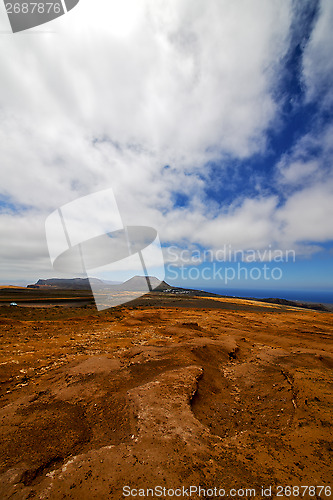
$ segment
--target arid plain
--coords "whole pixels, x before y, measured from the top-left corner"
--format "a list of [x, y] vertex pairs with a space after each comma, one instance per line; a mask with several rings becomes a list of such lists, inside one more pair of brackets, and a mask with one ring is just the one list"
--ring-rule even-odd
[[263, 497], [262, 486], [266, 489], [266, 498], [278, 498], [279, 486], [315, 486], [315, 490], [299, 490], [299, 498], [328, 498], [329, 491], [318, 487], [329, 485], [332, 479], [333, 347], [333, 315], [328, 313], [239, 299], [167, 296], [156, 292], [129, 304], [99, 313], [92, 307], [0, 307], [1, 338], [0, 377], [1, 384], [0, 499], [125, 499], [124, 493], [133, 490], [129, 498], [157, 486], [168, 489], [202, 487], [201, 495], [193, 489], [191, 498], [212, 498], [209, 489], [225, 490], [225, 498]]

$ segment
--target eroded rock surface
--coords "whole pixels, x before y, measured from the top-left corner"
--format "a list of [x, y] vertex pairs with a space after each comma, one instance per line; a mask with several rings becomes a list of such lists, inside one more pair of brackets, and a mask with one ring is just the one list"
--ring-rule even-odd
[[2, 352], [0, 362], [1, 388], [1, 462], [0, 499], [117, 499], [123, 498], [123, 488], [186, 487], [196, 485], [205, 488], [255, 488], [259, 499], [261, 486], [315, 484], [327, 484], [331, 481], [332, 440], [332, 314], [278, 307], [251, 311], [248, 301], [233, 301], [234, 307], [227, 310], [212, 309], [143, 307], [93, 315], [71, 318], [46, 320], [2, 319]]

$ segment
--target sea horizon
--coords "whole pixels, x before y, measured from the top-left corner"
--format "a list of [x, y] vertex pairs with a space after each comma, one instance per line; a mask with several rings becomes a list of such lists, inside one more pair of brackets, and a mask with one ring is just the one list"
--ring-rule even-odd
[[252, 289], [230, 288], [221, 288], [211, 287], [207, 286], [201, 290], [221, 295], [225, 295], [235, 297], [241, 297], [262, 299], [267, 298], [276, 298], [303, 302], [327, 304], [333, 304], [333, 290], [308, 290], [286, 289]]

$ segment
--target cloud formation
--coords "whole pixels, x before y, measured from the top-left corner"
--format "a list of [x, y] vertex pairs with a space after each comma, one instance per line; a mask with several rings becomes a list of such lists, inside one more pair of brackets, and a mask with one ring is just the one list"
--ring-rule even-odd
[[306, 88], [307, 100], [312, 101], [320, 97], [321, 102], [321, 106], [331, 106], [333, 103], [333, 92], [332, 85], [333, 63], [332, 57], [333, 35], [332, 31], [333, 15], [333, 6], [331, 0], [321, 0], [320, 5], [320, 13], [316, 24], [311, 36], [310, 42], [305, 50], [303, 60], [303, 78]]
[[[125, 223], [152, 225], [159, 231], [162, 241], [217, 248], [226, 242], [240, 248], [261, 248], [271, 243], [282, 247], [293, 245], [306, 254], [302, 241], [308, 240], [322, 242], [332, 237], [330, 228], [323, 222], [330, 212], [332, 180], [330, 174], [323, 180], [322, 173], [331, 171], [332, 149], [332, 128], [326, 125], [319, 141], [319, 125], [306, 133], [277, 162], [275, 176], [276, 192], [263, 192], [252, 198], [242, 194], [242, 185], [234, 202], [225, 207], [222, 200], [207, 196], [207, 184], [212, 183], [210, 161], [218, 162], [221, 175], [215, 182], [229, 182], [223, 175], [226, 160], [243, 160], [269, 153], [269, 131], [281, 125], [281, 103], [286, 97], [278, 93], [284, 62], [291, 38], [293, 11], [292, 2], [254, 0], [250, 2], [219, 0], [169, 0], [125, 0], [121, 2], [103, 0], [97, 4], [82, 1], [71, 13], [47, 25], [55, 32], [40, 34], [22, 34], [2, 37], [0, 111], [1, 170], [3, 205], [0, 217], [0, 229], [4, 243], [2, 249], [3, 276], [24, 274], [28, 276], [50, 273], [44, 235], [44, 221], [47, 215], [59, 206], [81, 196], [109, 187], [114, 188]], [[323, 1], [315, 26], [303, 56], [302, 76], [308, 101], [316, 100], [318, 92], [324, 93], [327, 103], [331, 98], [328, 82], [331, 74], [328, 42], [332, 36], [328, 20], [332, 14], [331, 3]], [[319, 152], [314, 158], [309, 145], [315, 143]], [[177, 202], [177, 196], [184, 196], [184, 204]]]

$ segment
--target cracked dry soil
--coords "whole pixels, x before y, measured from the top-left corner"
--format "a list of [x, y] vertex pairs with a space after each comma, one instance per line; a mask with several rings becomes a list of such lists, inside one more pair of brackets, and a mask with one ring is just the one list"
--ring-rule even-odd
[[68, 310], [36, 310], [29, 315], [5, 308], [0, 316], [1, 334], [0, 378], [1, 382], [0, 499], [123, 499], [123, 486], [128, 485], [134, 488], [191, 486], [237, 488], [253, 487], [259, 492], [262, 485], [328, 485], [332, 478], [332, 314], [277, 306], [273, 307], [238, 299], [211, 299], [205, 299], [204, 307], [176, 307], [159, 307], [157, 302], [114, 309], [98, 314], [92, 309], [75, 310], [72, 318]]

